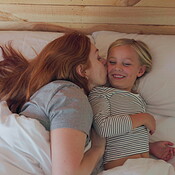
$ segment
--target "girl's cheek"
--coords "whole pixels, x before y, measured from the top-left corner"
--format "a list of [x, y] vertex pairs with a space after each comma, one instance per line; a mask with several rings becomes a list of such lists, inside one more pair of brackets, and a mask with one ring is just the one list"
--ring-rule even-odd
[[107, 70], [109, 73], [112, 69], [112, 66], [108, 65], [107, 66]]

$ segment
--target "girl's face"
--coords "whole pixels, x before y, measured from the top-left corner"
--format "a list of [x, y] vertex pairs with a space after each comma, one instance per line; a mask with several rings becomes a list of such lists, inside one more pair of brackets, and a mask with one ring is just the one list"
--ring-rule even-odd
[[107, 67], [108, 75], [108, 79], [112, 87], [123, 90], [130, 91], [131, 91], [134, 84], [137, 78], [138, 77], [142, 76], [144, 73], [146, 68], [145, 66], [141, 66], [139, 59], [139, 57], [135, 50], [129, 45], [125, 45], [121, 46], [118, 46], [111, 49], [108, 56], [107, 61]]
[[85, 70], [85, 76], [88, 80], [88, 86], [90, 91], [93, 87], [95, 87], [100, 85], [104, 85], [106, 83], [107, 77], [107, 71], [105, 66], [106, 62], [106, 60], [100, 57], [99, 56], [99, 52], [97, 48], [92, 44], [91, 43], [91, 48], [89, 56], [90, 63], [90, 67], [89, 68]]

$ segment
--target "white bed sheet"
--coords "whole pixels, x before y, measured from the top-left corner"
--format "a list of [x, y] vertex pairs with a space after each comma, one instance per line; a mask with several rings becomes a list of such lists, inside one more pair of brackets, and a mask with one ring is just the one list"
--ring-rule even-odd
[[156, 160], [149, 158], [139, 158], [137, 159], [128, 159], [124, 165], [122, 166], [117, 167], [109, 170], [104, 171], [97, 175], [175, 175], [175, 171], [173, 166], [170, 164], [162, 160]]

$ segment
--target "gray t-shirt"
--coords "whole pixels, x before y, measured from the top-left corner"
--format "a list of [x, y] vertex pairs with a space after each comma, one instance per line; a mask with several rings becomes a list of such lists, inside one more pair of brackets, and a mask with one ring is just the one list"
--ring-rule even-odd
[[58, 80], [50, 83], [46, 85], [41, 88], [35, 93], [31, 97], [29, 102], [25, 103], [21, 110], [20, 114], [24, 115], [30, 118], [38, 119], [42, 125], [48, 130], [51, 130], [59, 128], [71, 128], [79, 130], [85, 132], [89, 137], [89, 134], [91, 127], [93, 116], [91, 107], [88, 101], [87, 97], [84, 93], [83, 90], [73, 83], [68, 81]]

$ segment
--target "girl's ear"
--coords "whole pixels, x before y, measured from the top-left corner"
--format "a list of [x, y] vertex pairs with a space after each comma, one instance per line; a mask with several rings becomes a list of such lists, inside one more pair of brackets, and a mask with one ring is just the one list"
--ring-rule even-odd
[[76, 71], [81, 77], [85, 77], [86, 76], [85, 73], [84, 65], [82, 64], [81, 64], [76, 67]]
[[140, 66], [140, 69], [138, 73], [137, 77], [140, 77], [145, 73], [146, 69], [146, 65], [142, 65], [144, 66]]

